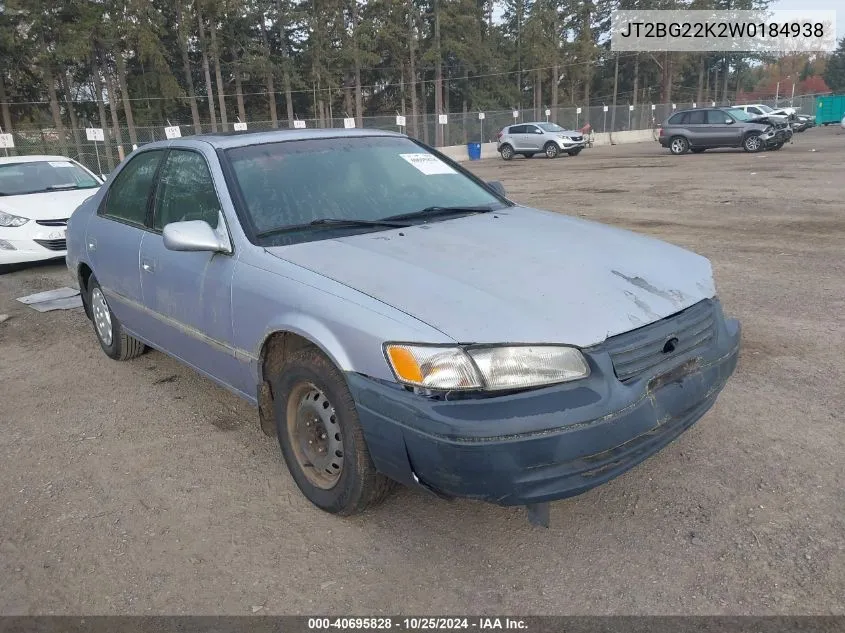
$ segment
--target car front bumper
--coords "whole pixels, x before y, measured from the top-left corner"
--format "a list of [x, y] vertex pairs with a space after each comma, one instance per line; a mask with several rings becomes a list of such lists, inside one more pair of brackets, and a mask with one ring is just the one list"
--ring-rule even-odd
[[761, 136], [768, 147], [782, 143], [786, 143], [790, 141], [793, 135], [793, 131], [791, 127], [787, 126], [782, 128], [777, 128], [767, 133], [761, 134]]
[[586, 140], [583, 139], [579, 141], [571, 140], [568, 141], [560, 139], [556, 140], [559, 147], [563, 152], [567, 152], [575, 150], [579, 150], [586, 147]]
[[376, 469], [407, 485], [419, 485], [439, 495], [480, 499], [503, 505], [543, 503], [580, 494], [621, 474], [657, 452], [697, 421], [712, 405], [736, 366], [741, 329], [737, 321], [724, 319], [719, 308], [715, 337], [708, 346], [676, 359], [679, 365], [623, 383], [616, 377], [611, 356], [600, 346], [586, 351], [592, 374], [583, 380], [508, 395], [448, 401], [433, 400], [400, 387], [356, 374], [348, 374], [348, 381]]
[[0, 227], [0, 265], [24, 263], [65, 257], [66, 253], [65, 228], [41, 226], [30, 220], [29, 222], [19, 227]]

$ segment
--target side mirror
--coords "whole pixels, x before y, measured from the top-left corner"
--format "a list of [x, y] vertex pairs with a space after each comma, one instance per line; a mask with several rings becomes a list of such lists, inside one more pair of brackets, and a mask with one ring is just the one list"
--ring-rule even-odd
[[499, 181], [487, 181], [487, 185], [496, 192], [499, 196], [505, 197], [506, 193], [504, 185]]
[[[162, 233], [164, 245], [168, 250], [177, 251], [190, 251], [231, 253], [231, 246], [225, 232], [217, 232], [206, 222], [202, 220], [193, 220], [170, 223], [165, 226]], [[221, 220], [220, 226], [225, 226]]]
[[728, 118], [725, 123], [731, 125], [735, 123], [735, 120], [731, 118]]

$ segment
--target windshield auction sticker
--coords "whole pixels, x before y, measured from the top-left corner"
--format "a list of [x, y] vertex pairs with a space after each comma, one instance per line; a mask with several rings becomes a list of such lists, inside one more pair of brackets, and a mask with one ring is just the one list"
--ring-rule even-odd
[[795, 53], [806, 52], [830, 52], [836, 50], [836, 11], [752, 10], [615, 10], [611, 16], [611, 50], [620, 52], [631, 51], [655, 52], [659, 51], [696, 52], [706, 51], [719, 52]]
[[451, 167], [432, 154], [422, 153], [412, 153], [408, 154], [400, 154], [400, 157], [412, 165], [425, 175], [453, 174], [456, 173]]

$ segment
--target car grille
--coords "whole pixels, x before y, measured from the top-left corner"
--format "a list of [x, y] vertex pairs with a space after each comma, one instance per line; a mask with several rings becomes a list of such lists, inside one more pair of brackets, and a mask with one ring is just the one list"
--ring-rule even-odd
[[571, 139], [576, 142], [579, 142], [583, 140], [583, 137], [581, 136], [572, 136]]
[[[712, 300], [704, 300], [670, 317], [626, 333], [607, 339], [603, 347], [609, 352], [617, 377], [624, 383], [632, 381], [672, 358], [677, 358], [705, 345], [715, 337], [715, 306]], [[667, 341], [676, 340], [673, 351], [666, 350]]]
[[42, 246], [47, 249], [55, 251], [62, 251], [66, 250], [66, 239], [62, 239], [42, 240], [36, 239], [34, 241]]
[[67, 226], [68, 219], [51, 219], [47, 220], [36, 220], [36, 223], [43, 226], [58, 227], [63, 227]]

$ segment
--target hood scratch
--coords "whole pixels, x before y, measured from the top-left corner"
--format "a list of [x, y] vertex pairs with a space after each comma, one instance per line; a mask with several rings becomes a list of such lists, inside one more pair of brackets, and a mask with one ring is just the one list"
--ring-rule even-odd
[[662, 290], [654, 286], [641, 277], [637, 276], [631, 277], [625, 275], [615, 270], [611, 270], [613, 274], [625, 280], [635, 286], [655, 295], [668, 300], [673, 303], [683, 303], [686, 297], [680, 290]]

